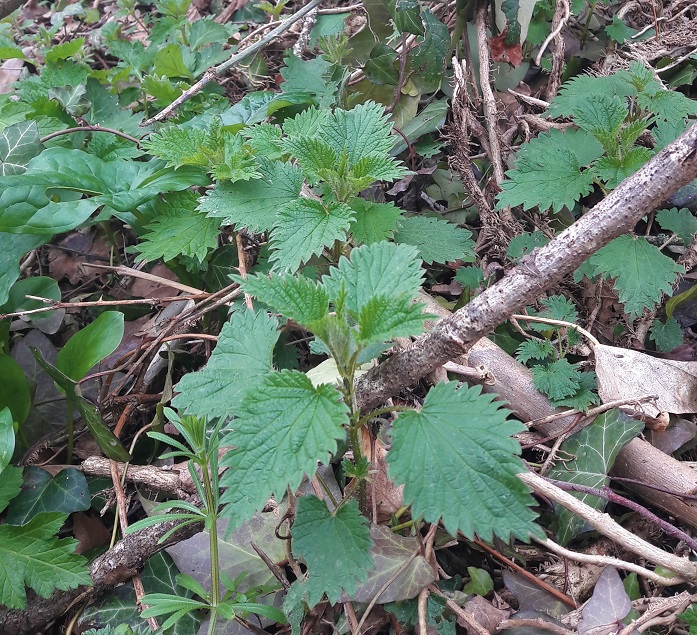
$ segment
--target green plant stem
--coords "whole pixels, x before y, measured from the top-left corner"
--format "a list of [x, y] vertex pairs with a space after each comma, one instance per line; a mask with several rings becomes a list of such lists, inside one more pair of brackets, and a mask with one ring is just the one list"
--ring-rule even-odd
[[67, 449], [66, 464], [70, 465], [72, 461], [73, 448], [74, 442], [74, 420], [72, 404], [71, 400], [67, 400], [67, 422], [68, 432]]
[[214, 635], [217, 621], [217, 608], [220, 603], [220, 583], [217, 520], [217, 512], [216, 497], [213, 491], [208, 461], [204, 461], [202, 467], [204, 490], [206, 498], [206, 508], [210, 521], [209, 536], [209, 540], [211, 571], [211, 604], [212, 608], [209, 622], [208, 635]]
[[370, 420], [379, 416], [383, 414], [394, 412], [403, 412], [408, 411], [413, 409], [407, 406], [391, 406], [378, 409], [372, 411], [360, 418], [356, 425], [360, 428]]

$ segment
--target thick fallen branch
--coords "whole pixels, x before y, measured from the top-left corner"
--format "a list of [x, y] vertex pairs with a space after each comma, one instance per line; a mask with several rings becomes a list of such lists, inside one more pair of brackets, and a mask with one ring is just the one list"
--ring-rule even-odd
[[435, 329], [420, 338], [408, 349], [395, 355], [359, 379], [357, 386], [358, 406], [364, 410], [377, 406], [396, 394], [405, 386], [413, 385], [447, 361], [467, 352], [472, 345], [519, 310], [532, 303], [546, 290], [554, 286], [580, 266], [592, 254], [618, 236], [632, 230], [641, 217], [652, 211], [680, 188], [697, 177], [697, 125], [693, 125], [686, 133], [655, 156], [638, 172], [624, 181], [612, 193], [544, 247], [538, 248], [522, 260], [519, 266], [456, 313], [438, 323]]

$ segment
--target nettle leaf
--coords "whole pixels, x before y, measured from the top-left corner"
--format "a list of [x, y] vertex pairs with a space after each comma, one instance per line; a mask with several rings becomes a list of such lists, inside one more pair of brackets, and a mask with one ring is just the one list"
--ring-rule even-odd
[[679, 209], [674, 207], [670, 209], [663, 209], [658, 211], [656, 215], [656, 219], [660, 226], [665, 230], [671, 231], [681, 238], [685, 246], [691, 243], [694, 236], [697, 232], [697, 218], [686, 208]]
[[215, 417], [227, 417], [236, 412], [243, 395], [249, 390], [254, 390], [259, 386], [262, 376], [271, 369], [273, 350], [279, 335], [277, 320], [262, 313], [255, 313], [251, 311], [237, 311], [232, 313], [229, 320], [223, 327], [218, 338], [218, 343], [206, 366], [202, 370], [186, 374], [174, 389], [179, 393], [172, 402], [173, 406], [198, 416]]
[[322, 281], [333, 300], [336, 300], [343, 285], [346, 308], [356, 316], [374, 296], [397, 298], [402, 296], [412, 299], [417, 295], [421, 287], [424, 273], [422, 269], [417, 250], [412, 246], [383, 242], [372, 244], [353, 249], [350, 260], [342, 256], [337, 266], [331, 270], [330, 274], [323, 277]]
[[37, 515], [28, 523], [22, 526], [0, 525], [0, 603], [12, 609], [24, 609], [26, 605], [25, 584], [43, 598], [48, 598], [55, 589], [64, 590], [75, 588], [80, 585], [91, 585], [92, 581], [86, 566], [87, 562], [85, 558], [74, 553], [78, 541], [73, 539], [58, 539], [54, 536], [61, 528], [66, 519], [65, 514], [55, 513], [43, 513]]
[[230, 433], [222, 439], [221, 446], [234, 446], [221, 461], [221, 465], [231, 468], [221, 478], [221, 485], [227, 488], [220, 500], [226, 504], [223, 514], [231, 519], [230, 530], [239, 526], [261, 508], [271, 494], [282, 496], [288, 486], [295, 491], [299, 486], [304, 475], [312, 477], [317, 470], [318, 462], [327, 464], [337, 448], [337, 441], [345, 439], [346, 433], [343, 426], [348, 424], [348, 408], [343, 402], [340, 392], [332, 386], [323, 384], [315, 388], [306, 374], [295, 371], [283, 371], [264, 374], [255, 390], [247, 392], [239, 408]]
[[402, 217], [402, 211], [392, 203], [374, 203], [361, 198], [354, 198], [348, 203], [354, 213], [354, 220], [350, 228], [350, 232], [358, 244], [364, 243], [369, 244], [392, 239], [399, 221]]
[[347, 204], [330, 202], [326, 207], [323, 202], [307, 198], [299, 198], [283, 206], [278, 214], [270, 237], [271, 259], [274, 269], [295, 271], [312, 256], [321, 254], [324, 248], [331, 246], [337, 240], [344, 241], [353, 219], [353, 212]]
[[[349, 110], [336, 110], [333, 117], [322, 131], [323, 136], [339, 155], [346, 153], [350, 165], [354, 165], [363, 158], [373, 153], [387, 156], [393, 144], [391, 136], [392, 125], [382, 105], [372, 102], [367, 102]], [[405, 171], [401, 170], [395, 178], [399, 177]]]
[[39, 154], [43, 150], [36, 121], [32, 120], [19, 122], [4, 128], [0, 134], [0, 175], [4, 176], [24, 173], [30, 160]]
[[165, 160], [168, 166], [179, 167], [185, 164], [207, 166], [208, 158], [205, 153], [207, 136], [206, 131], [198, 128], [186, 128], [174, 125], [161, 130], [143, 142], [143, 147], [151, 154]]
[[598, 77], [587, 75], [578, 75], [562, 85], [558, 94], [552, 101], [548, 112], [550, 117], [571, 116], [576, 108], [582, 108], [584, 103], [592, 96], [599, 95], [617, 96], [623, 99], [637, 94], [637, 89], [633, 86], [629, 75], [617, 73], [609, 76]]
[[581, 372], [578, 376], [580, 387], [572, 396], [553, 401], [554, 406], [559, 407], [565, 407], [585, 411], [592, 405], [596, 405], [601, 402], [597, 393], [597, 378], [595, 372]]
[[362, 308], [356, 319], [359, 327], [357, 338], [363, 345], [390, 340], [399, 337], [407, 337], [420, 334], [424, 331], [424, 320], [435, 318], [437, 316], [423, 313], [423, 305], [413, 303], [409, 297], [396, 298], [385, 296], [373, 296]]
[[[601, 156], [603, 149], [600, 143], [586, 133], [581, 131], [571, 135], [565, 134], [553, 128], [549, 133], [542, 134], [521, 147], [516, 156], [516, 167], [506, 173], [507, 179], [501, 183], [502, 191], [498, 196], [498, 208], [521, 205], [526, 210], [538, 206], [542, 212], [551, 208], [556, 212], [565, 207], [570, 208], [584, 196], [591, 192], [596, 175], [593, 169], [584, 169], [594, 160]], [[595, 144], [587, 139], [583, 153], [577, 142], [584, 135], [594, 140]]]
[[555, 349], [549, 340], [545, 339], [543, 340], [527, 340], [520, 344], [515, 353], [516, 358], [520, 363], [525, 364], [532, 359], [539, 360], [544, 360], [555, 355]]
[[651, 339], [655, 342], [657, 349], [662, 352], [669, 352], [682, 344], [683, 342], [684, 333], [682, 328], [675, 318], [666, 318], [665, 324], [658, 320], [654, 320], [649, 332]]
[[637, 101], [639, 106], [655, 114], [658, 119], [666, 122], [683, 120], [688, 118], [689, 116], [697, 114], [697, 104], [692, 100], [679, 92], [664, 89], [658, 82], [652, 81], [650, 85], [643, 91], [639, 93]]
[[118, 311], [105, 311], [99, 315], [97, 319], [73, 335], [57, 355], [56, 368], [73, 381], [78, 381], [85, 377], [90, 369], [113, 352], [118, 346], [123, 336], [124, 330], [124, 314]]
[[282, 154], [281, 149], [282, 129], [277, 125], [266, 123], [261, 123], [243, 129], [240, 133], [246, 140], [251, 149], [253, 154], [262, 156], [271, 161], [280, 159]]
[[635, 319], [647, 308], [652, 308], [658, 304], [663, 293], [671, 294], [673, 283], [684, 269], [649, 243], [645, 238], [635, 238], [626, 234], [617, 238], [594, 254], [589, 260], [593, 270], [593, 275], [602, 275], [608, 278], [615, 278], [614, 288], [617, 292], [627, 314], [631, 319]]
[[461, 260], [465, 262], [473, 262], [475, 258], [474, 243], [471, 238], [472, 233], [442, 219], [419, 216], [414, 216], [400, 219], [398, 228], [394, 237], [396, 243], [407, 244], [415, 246], [424, 262], [431, 264], [435, 262], [444, 263], [456, 260]]
[[325, 503], [314, 496], [303, 496], [298, 499], [297, 511], [292, 531], [294, 554], [304, 559], [309, 571], [309, 578], [306, 586], [308, 593], [308, 605], [313, 608], [326, 594], [331, 604], [336, 604], [343, 590], [349, 594], [355, 593], [357, 582], [364, 582], [367, 578], [369, 569], [373, 568], [373, 559], [370, 552], [372, 544], [367, 519], [361, 514], [356, 499], [351, 499], [334, 512], [330, 512]]
[[141, 236], [141, 241], [135, 248], [140, 254], [139, 260], [151, 261], [161, 258], [166, 262], [180, 256], [192, 257], [203, 263], [209, 251], [215, 249], [219, 232], [219, 219], [209, 218], [197, 209], [200, 198], [190, 190], [170, 194], [165, 201], [158, 197], [155, 201], [155, 208], [159, 213], [155, 220], [144, 228], [148, 231]]
[[[552, 479], [579, 484], [594, 488], [600, 488], [609, 485], [608, 473], [622, 447], [640, 433], [643, 429], [643, 423], [627, 416], [618, 410], [613, 409], [596, 417], [592, 423], [573, 435], [563, 442], [560, 448], [572, 460], [557, 461], [547, 476]], [[563, 508], [558, 515], [559, 521], [558, 538], [561, 544], [565, 544], [583, 530], [584, 521]], [[572, 492], [572, 495], [599, 510], [605, 509], [606, 500], [587, 494]]]
[[508, 413], [492, 395], [482, 395], [480, 386], [457, 389], [455, 383], [439, 383], [430, 390], [421, 412], [411, 411], [399, 414], [393, 428], [393, 446], [387, 456], [389, 476], [398, 484], [404, 484], [404, 502], [412, 505], [412, 515], [433, 523], [442, 520], [447, 531], [453, 535], [459, 530], [470, 540], [475, 534], [487, 542], [495, 535], [507, 540], [511, 534], [527, 542], [531, 535], [542, 537], [544, 532], [534, 523], [535, 513], [529, 508], [535, 504], [528, 489], [517, 477], [525, 468], [519, 457], [521, 446], [510, 436], [524, 429], [521, 423], [506, 420]]
[[614, 153], [618, 145], [618, 136], [623, 123], [628, 114], [627, 107], [617, 95], [596, 94], [588, 96], [585, 102], [576, 104], [572, 107], [572, 115], [575, 122], [579, 127], [595, 136], [608, 153]]
[[53, 477], [43, 469], [31, 466], [27, 466], [24, 470], [24, 482], [22, 488], [22, 495], [13, 499], [7, 510], [6, 522], [11, 525], [24, 525], [40, 513], [49, 512], [71, 513], [77, 511], [84, 511], [90, 508], [91, 500], [89, 489], [85, 476], [78, 470], [74, 468], [67, 468], [61, 471]]
[[537, 230], [531, 233], [527, 232], [514, 236], [511, 240], [506, 250], [506, 254], [508, 258], [517, 263], [526, 255], [532, 252], [535, 248], [545, 246], [550, 240], [540, 231]]
[[646, 163], [651, 157], [653, 153], [648, 148], [640, 147], [633, 147], [619, 158], [604, 156], [597, 161], [594, 166], [599, 178], [605, 182], [607, 187], [611, 189], [615, 188], [625, 179], [632, 175]]
[[576, 365], [569, 363], [567, 359], [562, 358], [548, 365], [536, 365], [531, 368], [533, 376], [533, 383], [534, 387], [554, 401], [560, 400], [574, 395], [580, 389], [580, 372]]
[[325, 288], [303, 276], [285, 273], [280, 275], [274, 274], [268, 277], [261, 275], [252, 275], [240, 281], [245, 291], [280, 313], [301, 325], [308, 328], [316, 321], [321, 320], [329, 313], [329, 295]]
[[262, 179], [248, 182], [241, 181], [234, 184], [219, 184], [201, 200], [199, 210], [211, 217], [222, 218], [221, 225], [233, 225], [238, 228], [246, 228], [254, 232], [270, 231], [274, 226], [279, 211], [283, 205], [297, 199], [303, 184], [303, 174], [299, 167], [275, 161], [262, 166]]

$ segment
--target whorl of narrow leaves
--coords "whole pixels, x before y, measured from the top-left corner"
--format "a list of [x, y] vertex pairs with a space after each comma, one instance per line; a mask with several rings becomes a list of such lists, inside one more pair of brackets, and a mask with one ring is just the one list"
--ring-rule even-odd
[[387, 456], [389, 476], [398, 484], [404, 484], [404, 502], [412, 505], [413, 517], [423, 516], [427, 522], [435, 523], [442, 520], [446, 530], [453, 534], [459, 531], [469, 538], [476, 536], [490, 541], [494, 534], [506, 540], [512, 535], [527, 542], [531, 535], [542, 538], [544, 534], [534, 521], [536, 515], [530, 508], [534, 503], [529, 491], [516, 475], [526, 469], [519, 458], [520, 446], [511, 436], [525, 428], [520, 424], [506, 419], [508, 412], [490, 395], [482, 395], [480, 387], [457, 389], [455, 383], [439, 383], [431, 389], [420, 412], [412, 411], [399, 414], [393, 429], [393, 446]]

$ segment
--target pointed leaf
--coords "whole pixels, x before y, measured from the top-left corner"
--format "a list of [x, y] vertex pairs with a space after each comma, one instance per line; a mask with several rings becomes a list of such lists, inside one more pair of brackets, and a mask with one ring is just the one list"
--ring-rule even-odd
[[339, 290], [343, 284], [346, 295], [346, 308], [357, 316], [373, 296], [380, 295], [385, 297], [398, 298], [402, 296], [412, 299], [419, 293], [423, 279], [423, 272], [416, 248], [406, 245], [398, 245], [386, 241], [353, 249], [350, 260], [342, 256], [337, 267], [332, 269], [329, 275], [324, 276], [322, 280], [334, 300], [338, 297]]
[[323, 249], [332, 245], [338, 240], [344, 241], [353, 218], [353, 211], [344, 203], [329, 203], [326, 207], [322, 202], [312, 199], [300, 198], [285, 205], [278, 214], [271, 235], [271, 259], [274, 263], [274, 269], [295, 271], [312, 256], [321, 254]]
[[235, 446], [220, 463], [230, 468], [221, 479], [221, 484], [228, 488], [220, 499], [226, 504], [224, 515], [231, 518], [231, 528], [237, 527], [263, 507], [270, 494], [282, 495], [286, 488], [297, 489], [304, 475], [311, 477], [317, 470], [318, 462], [328, 463], [331, 453], [336, 451], [337, 441], [345, 438], [344, 425], [348, 424], [348, 410], [336, 388], [325, 384], [315, 388], [307, 376], [294, 370], [264, 375], [256, 391], [247, 393], [232, 425], [233, 431], [223, 439], [222, 445]]
[[465, 262], [473, 262], [475, 258], [474, 243], [471, 238], [472, 233], [442, 219], [427, 217], [414, 216], [401, 219], [394, 237], [396, 243], [413, 245], [418, 248], [420, 256], [428, 265], [435, 262], [444, 263], [456, 260], [461, 260]]
[[206, 366], [201, 370], [185, 375], [174, 389], [179, 393], [173, 400], [173, 406], [193, 414], [210, 418], [225, 417], [237, 412], [240, 400], [247, 391], [254, 390], [260, 385], [262, 376], [271, 369], [273, 349], [278, 338], [278, 321], [261, 312], [237, 311], [232, 313], [229, 320], [222, 328], [217, 345]]
[[460, 530], [468, 539], [476, 535], [485, 540], [490, 540], [494, 534], [506, 540], [511, 534], [523, 540], [529, 540], [530, 534], [543, 537], [543, 531], [534, 523], [535, 513], [529, 508], [535, 503], [528, 490], [516, 475], [526, 469], [519, 458], [520, 446], [510, 435], [523, 429], [522, 424], [505, 420], [508, 413], [491, 395], [482, 395], [480, 387], [458, 389], [454, 383], [439, 383], [431, 389], [420, 412], [413, 411], [400, 414], [394, 424], [392, 448], [387, 456], [389, 476], [398, 484], [405, 484], [404, 501], [412, 505], [414, 516], [423, 516], [427, 522], [443, 521], [446, 530], [453, 534]]
[[[311, 608], [319, 602], [326, 592], [330, 604], [336, 604], [343, 589], [350, 595], [355, 592], [357, 582], [364, 582], [367, 578], [368, 570], [373, 568], [373, 559], [370, 554], [372, 544], [367, 519], [360, 513], [356, 499], [350, 500], [335, 512], [330, 512], [325, 503], [314, 496], [302, 496], [298, 501], [298, 507], [292, 531], [294, 553], [303, 558], [308, 566], [309, 573], [308, 604]], [[341, 575], [337, 576], [337, 571], [341, 571]]]
[[240, 281], [246, 292], [254, 296], [262, 302], [308, 329], [312, 323], [325, 317], [329, 310], [329, 295], [325, 288], [301, 275], [293, 275], [287, 274], [274, 274], [270, 276], [254, 275]]
[[363, 307], [357, 318], [359, 329], [357, 338], [364, 345], [376, 342], [387, 341], [399, 337], [407, 337], [420, 334], [424, 331], [424, 320], [433, 318], [437, 316], [423, 313], [423, 304], [414, 304], [406, 297], [396, 299], [383, 296], [373, 296]]
[[29, 161], [40, 153], [43, 147], [40, 141], [39, 131], [35, 120], [17, 122], [5, 128], [0, 133], [0, 176], [21, 174], [26, 171]]

